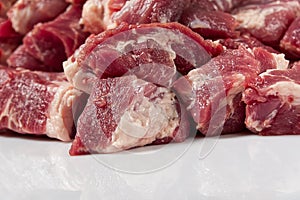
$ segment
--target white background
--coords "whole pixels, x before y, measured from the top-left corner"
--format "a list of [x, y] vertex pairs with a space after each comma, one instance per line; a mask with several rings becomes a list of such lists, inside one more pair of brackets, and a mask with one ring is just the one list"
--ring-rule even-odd
[[[120, 172], [103, 165], [99, 160], [119, 157], [122, 153], [106, 155], [71, 157], [67, 154], [71, 144], [43, 138], [28, 137], [11, 134], [0, 134], [0, 190], [1, 200], [21, 200], [44, 199], [84, 200], [145, 199], [207, 199], [211, 200], [220, 199], [236, 200], [247, 199], [270, 199], [274, 200], [279, 199], [289, 200], [300, 199], [300, 136], [263, 137], [254, 135], [243, 134], [222, 136], [212, 151], [202, 160], [199, 156], [201, 143], [205, 140], [201, 138], [196, 138], [186, 152], [172, 164], [164, 168], [151, 173], [135, 174]], [[168, 145], [164, 148], [172, 151], [188, 145], [186, 143]], [[138, 148], [139, 152], [151, 152], [152, 147]], [[121, 160], [125, 163], [137, 163], [126, 157], [127, 161]], [[151, 162], [160, 162], [160, 156]]]

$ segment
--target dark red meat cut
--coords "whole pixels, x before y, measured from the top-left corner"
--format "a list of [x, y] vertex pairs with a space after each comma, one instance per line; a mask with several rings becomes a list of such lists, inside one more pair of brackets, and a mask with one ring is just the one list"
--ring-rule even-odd
[[300, 127], [299, 123], [300, 119], [299, 91], [300, 89], [300, 62], [291, 69], [281, 70], [270, 70], [262, 74], [256, 79], [248, 84], [247, 89], [245, 90], [243, 99], [246, 104], [246, 118], [245, 122], [248, 129], [255, 133], [262, 135], [275, 135], [296, 134], [300, 134]]
[[136, 147], [143, 146], [154, 143], [182, 142], [189, 135], [189, 124], [185, 115], [181, 112], [174, 94], [170, 90], [163, 87], [159, 87], [151, 83], [138, 79], [134, 76], [128, 76], [111, 79], [98, 79], [94, 86], [93, 90], [86, 106], [82, 114], [79, 118], [77, 128], [77, 133], [70, 150], [70, 155], [76, 155], [92, 153], [109, 153], [116, 152]]
[[40, 22], [44, 22], [49, 21], [55, 18], [56, 17], [66, 9], [68, 5], [65, 1], [66, 0], [37, 0], [34, 1], [30, 0], [18, 0], [10, 9], [7, 14], [12, 23], [14, 29], [19, 33], [24, 35], [34, 28], [32, 27], [36, 24]]
[[190, 7], [192, 8], [186, 10], [181, 17], [180, 22], [181, 23], [187, 26], [205, 38], [213, 39], [228, 38], [233, 38], [238, 36], [238, 32], [235, 31], [236, 28], [238, 24], [231, 14], [226, 13], [221, 11], [208, 11], [202, 10], [196, 7]]
[[240, 45], [241, 46], [245, 46], [243, 47], [248, 48], [252, 49], [256, 47], [260, 47], [266, 49], [268, 52], [273, 53], [279, 53], [278, 51], [269, 46], [265, 45], [261, 42], [249, 34], [242, 34], [237, 38], [232, 38], [220, 39], [219, 42], [224, 46], [229, 49], [238, 49]]
[[80, 102], [83, 93], [77, 90], [67, 82], [63, 73], [34, 72], [22, 69], [18, 70], [10, 69], [6, 67], [0, 66], [0, 91], [1, 95], [0, 102], [0, 130], [8, 129], [23, 134], [46, 135], [49, 137], [54, 138], [64, 141], [70, 141], [73, 134], [73, 105], [76, 101]]
[[17, 0], [1, 0], [0, 5], [0, 18], [7, 18], [7, 12], [10, 8], [16, 1]]
[[278, 47], [281, 39], [291, 23], [296, 17], [300, 10], [300, 4], [298, 0], [290, 0], [288, 1], [276, 1], [268, 3], [262, 4], [258, 4], [250, 5], [238, 8], [233, 11], [235, 17], [240, 23], [239, 29], [242, 31], [246, 31], [252, 34], [256, 38], [260, 40], [260, 41], [273, 47]]
[[199, 9], [197, 10], [214, 11], [219, 11], [230, 12], [236, 3], [235, 0], [191, 0], [190, 7], [190, 8], [193, 7]]
[[17, 47], [17, 46], [21, 44], [22, 40], [22, 36], [13, 30], [11, 22], [7, 19], [1, 19], [0, 17], [0, 64], [6, 65], [7, 64], [6, 61], [7, 59], [13, 52]]
[[284, 36], [280, 43], [280, 47], [288, 54], [288, 56], [294, 59], [300, 59], [300, 17], [299, 17], [297, 18], [296, 18], [287, 31]]
[[203, 38], [186, 27], [177, 23], [168, 23], [164, 24], [156, 23], [136, 26], [132, 25], [124, 25], [112, 30], [108, 30], [100, 34], [89, 37], [84, 45], [81, 46], [79, 50], [64, 63], [64, 70], [69, 80], [75, 87], [90, 93], [92, 82], [95, 77], [104, 78], [121, 76], [125, 74], [135, 74], [140, 78], [162, 85], [168, 86], [176, 76], [176, 71], [182, 74], [185, 74], [192, 69], [199, 67], [207, 62], [214, 56], [219, 54], [224, 50], [221, 45], [204, 40]]
[[[68, 56], [72, 55], [77, 48], [86, 40], [87, 34], [83, 32], [79, 24], [79, 20], [81, 15], [82, 10], [80, 5], [74, 5], [69, 7], [66, 11], [54, 20], [53, 21], [42, 24], [41, 23], [35, 26], [33, 30], [27, 34], [23, 40], [24, 44], [22, 50], [27, 51], [22, 54], [18, 52], [18, 55], [29, 55], [40, 61], [45, 66], [48, 68], [43, 67], [34, 69], [35, 70], [51, 71], [58, 72], [63, 71], [62, 62], [66, 60]], [[19, 60], [29, 60], [13, 54], [9, 59], [10, 66], [14, 67], [18, 67], [20, 65], [24, 68], [32, 69], [32, 65], [20, 64]]]
[[66, 0], [66, 2], [74, 4], [83, 4], [88, 0]]
[[49, 67], [44, 65], [41, 61], [37, 59], [27, 52], [27, 50], [25, 46], [23, 45], [21, 45], [14, 50], [12, 55], [9, 56], [9, 59], [7, 59], [7, 64], [10, 66], [14, 66], [14, 68], [25, 68], [31, 70], [48, 71], [48, 69]]
[[232, 133], [240, 131], [245, 128], [244, 122], [245, 116], [245, 105], [241, 101], [242, 94], [248, 82], [253, 79], [267, 68], [287, 68], [288, 62], [284, 60], [283, 56], [272, 54], [261, 48], [254, 48], [253, 51], [247, 50], [242, 46], [238, 49], [225, 51], [223, 54], [214, 58], [206, 64], [199, 68], [191, 71], [187, 76], [180, 79], [174, 84], [175, 91], [185, 104], [188, 110], [197, 124], [197, 129], [207, 135], [215, 135], [221, 133]]

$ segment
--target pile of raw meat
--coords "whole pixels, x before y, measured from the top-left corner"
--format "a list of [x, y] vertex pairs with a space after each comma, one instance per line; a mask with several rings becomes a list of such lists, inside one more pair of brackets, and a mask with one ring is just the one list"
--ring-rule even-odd
[[23, 134], [45, 135], [64, 141], [73, 141], [69, 154], [76, 155], [92, 153], [111, 153], [145, 145], [184, 141], [195, 126], [201, 134], [209, 136], [238, 132], [247, 129], [254, 133], [266, 135], [300, 134], [300, 0], [50, 0], [0, 0], [0, 131], [8, 130]]

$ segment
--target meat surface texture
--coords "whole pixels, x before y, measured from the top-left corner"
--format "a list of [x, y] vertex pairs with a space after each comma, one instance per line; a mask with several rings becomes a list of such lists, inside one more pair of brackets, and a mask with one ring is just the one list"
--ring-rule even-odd
[[299, 94], [300, 86], [300, 62], [291, 69], [281, 70], [270, 70], [262, 74], [256, 79], [248, 84], [247, 88], [244, 94], [243, 100], [247, 104], [246, 109], [246, 124], [248, 129], [255, 133], [262, 135], [277, 135], [296, 134], [300, 134], [300, 127], [299, 123], [300, 119], [300, 98]]
[[70, 141], [73, 134], [73, 116], [72, 107], [75, 102], [80, 99], [82, 92], [75, 89], [72, 85], [67, 82], [63, 73], [56, 73], [34, 72], [26, 70], [16, 70], [0, 66], [0, 91], [1, 95], [0, 102], [0, 130], [8, 129], [23, 134], [46, 135], [49, 137], [54, 138], [64, 141]]
[[126, 2], [126, 0], [88, 0], [84, 5], [82, 15], [81, 22], [84, 26], [84, 30], [89, 32], [92, 33], [97, 34], [109, 28], [113, 28], [117, 25], [115, 24], [112, 18], [112, 15], [117, 12], [120, 11]]
[[[34, 27], [35, 28], [25, 36], [23, 40], [23, 46], [21, 49], [25, 51], [24, 53], [20, 53], [20, 49], [9, 58], [8, 62], [11, 67], [20, 67], [35, 70], [53, 72], [59, 72], [63, 71], [62, 62], [66, 60], [68, 56], [72, 55], [77, 48], [86, 40], [87, 34], [83, 32], [79, 24], [79, 20], [81, 16], [82, 9], [80, 5], [75, 5], [69, 7], [64, 13], [59, 16], [54, 20], [50, 22], [44, 23], [40, 23]], [[39, 60], [42, 64], [41, 66], [33, 69], [33, 66], [25, 62], [21, 64], [20, 60], [30, 60], [31, 59]], [[31, 58], [18, 57], [22, 55], [25, 56], [33, 57]]]
[[22, 40], [22, 36], [14, 31], [14, 30], [11, 23], [8, 19], [1, 19], [0, 17], [0, 64], [4, 65], [8, 64], [6, 62], [7, 58], [11, 55], [16, 48], [21, 44]]
[[251, 4], [246, 6], [237, 8], [234, 12], [234, 16], [240, 24], [240, 30], [249, 32], [256, 38], [264, 43], [274, 47], [278, 47], [281, 39], [289, 26], [299, 13], [300, 9], [300, 2], [297, 0], [284, 0], [280, 1], [276, 1], [267, 3]]
[[242, 47], [238, 49], [226, 51], [218, 57], [214, 58], [202, 67], [189, 72], [187, 76], [182, 78], [175, 82], [174, 87], [179, 96], [185, 104], [188, 110], [197, 124], [197, 129], [205, 135], [214, 135], [222, 133], [231, 133], [240, 131], [245, 128], [244, 122], [245, 116], [245, 105], [241, 102], [242, 94], [248, 82], [254, 78], [260, 73], [264, 71], [268, 68], [287, 68], [288, 64], [283, 57], [283, 55], [278, 55], [272, 54], [261, 48], [254, 48], [252, 52]]
[[79, 50], [64, 63], [64, 70], [68, 79], [75, 87], [80, 89], [89, 93], [94, 78], [118, 77], [127, 74], [134, 74], [141, 78], [151, 82], [166, 86], [170, 85], [176, 76], [177, 71], [181, 74], [187, 74], [190, 70], [201, 66], [210, 60], [210, 58], [219, 54], [224, 50], [221, 45], [204, 40], [203, 38], [186, 27], [177, 23], [156, 24], [154, 23], [137, 26], [131, 26], [125, 25], [88, 38], [85, 44], [80, 47]]
[[6, 18], [7, 16], [7, 12], [10, 8], [16, 1], [17, 0], [1, 0], [0, 5], [0, 18]]
[[247, 34], [241, 34], [240, 36], [236, 38], [232, 38], [220, 39], [219, 42], [224, 46], [229, 49], [237, 49], [241, 46], [245, 47], [246, 48], [253, 49], [256, 47], [260, 47], [266, 49], [268, 52], [273, 53], [279, 53], [278, 51], [269, 46], [265, 45], [261, 42], [249, 34], [245, 33]]
[[86, 31], [97, 34], [105, 30], [115, 28], [122, 23], [126, 23], [136, 25], [142, 24], [175, 22], [178, 21], [183, 11], [189, 4], [189, 0], [123, 0], [88, 0], [85, 4], [83, 9], [82, 20]]
[[75, 139], [70, 150], [70, 155], [76, 155], [92, 153], [111, 153], [120, 151], [153, 143], [158, 144], [168, 143], [172, 141], [177, 142], [183, 141], [189, 135], [189, 125], [186, 119], [181, 117], [181, 112], [174, 94], [169, 90], [163, 87], [159, 87], [151, 83], [138, 79], [134, 76], [127, 76], [118, 78], [99, 79], [95, 84], [92, 93], [89, 98], [88, 103], [78, 121], [77, 132]]
[[238, 25], [234, 17], [230, 14], [220, 11], [212, 11], [200, 10], [200, 9], [196, 7], [192, 7], [186, 10], [181, 17], [180, 22], [185, 25], [189, 27], [194, 31], [198, 33], [205, 38], [213, 39], [228, 38], [233, 38], [238, 36], [238, 32], [234, 31]]
[[290, 57], [297, 60], [298, 59], [299, 61], [300, 57], [300, 17], [296, 18], [289, 28], [285, 34], [285, 35], [281, 41], [280, 46], [288, 55]]
[[40, 22], [44, 22], [52, 20], [65, 10], [68, 4], [63, 0], [33, 0], [35, 1], [29, 0], [18, 0], [8, 12], [8, 16], [12, 23], [15, 30], [21, 34], [25, 35], [27, 33], [32, 29], [34, 25]]

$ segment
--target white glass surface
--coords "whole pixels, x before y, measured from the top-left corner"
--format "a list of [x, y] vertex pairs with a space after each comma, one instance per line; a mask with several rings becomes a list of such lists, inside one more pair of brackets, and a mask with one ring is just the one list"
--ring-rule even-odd
[[[207, 199], [211, 200], [256, 199], [280, 199], [287, 200], [300, 199], [300, 136], [288, 136], [266, 137], [244, 134], [221, 136], [215, 146], [205, 158], [201, 158], [201, 145], [205, 139], [197, 137], [190, 146], [190, 140], [184, 143], [167, 145], [163, 147], [144, 147], [121, 153], [105, 155], [71, 157], [67, 154], [71, 144], [43, 138], [39, 138], [9, 134], [0, 134], [0, 188], [1, 200], [14, 200], [51, 199], [78, 200], [151, 199]], [[140, 170], [144, 166], [159, 166], [167, 160], [165, 152], [176, 152], [185, 149], [175, 160], [151, 172], [146, 173], [141, 171], [137, 174], [132, 173], [136, 169]], [[134, 155], [155, 155], [155, 159], [151, 158], [151, 161], [135, 159]]]

